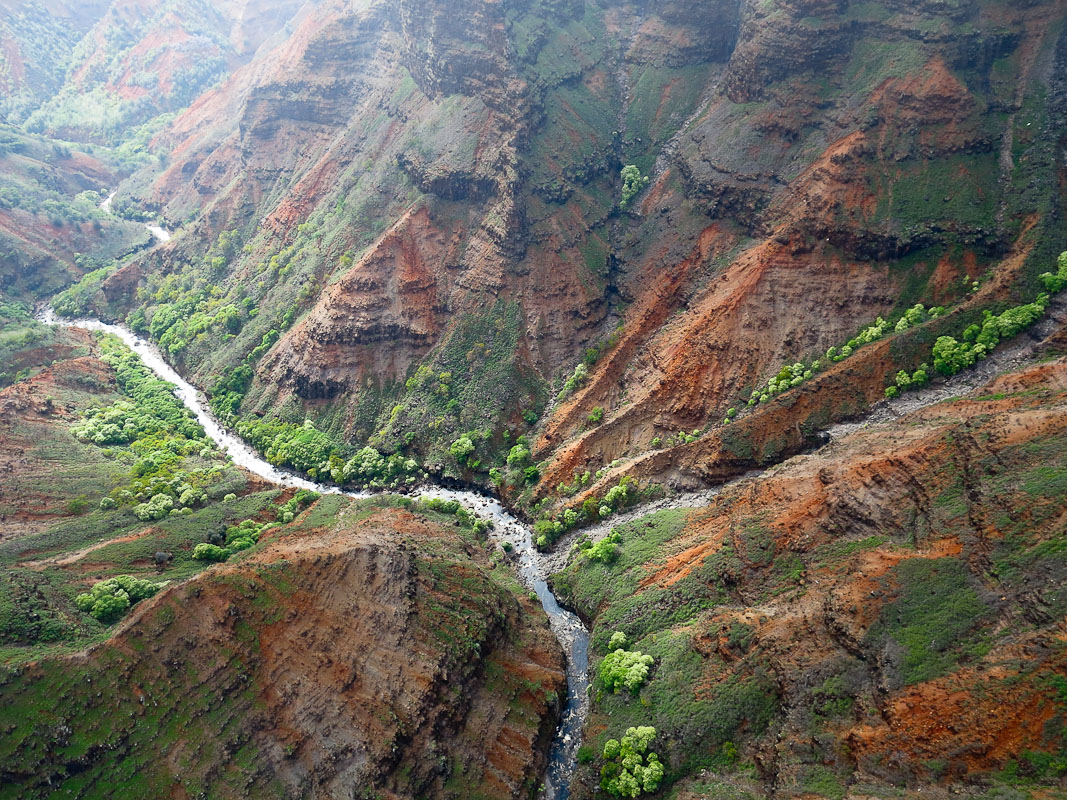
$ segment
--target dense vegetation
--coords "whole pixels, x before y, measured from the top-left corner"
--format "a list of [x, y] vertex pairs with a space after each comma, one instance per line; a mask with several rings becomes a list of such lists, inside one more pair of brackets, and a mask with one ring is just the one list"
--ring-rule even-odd
[[629, 727], [620, 740], [610, 739], [605, 743], [602, 753], [605, 764], [601, 772], [601, 787], [611, 795], [632, 798], [655, 792], [663, 776], [664, 769], [657, 754], [648, 750], [657, 734], [652, 726]]
[[228, 488], [224, 461], [193, 416], [175, 395], [173, 386], [152, 374], [136, 355], [113, 337], [104, 337], [100, 344], [102, 359], [113, 368], [120, 390], [130, 399], [117, 401], [108, 407], [89, 408], [71, 431], [81, 441], [107, 448], [117, 448], [112, 457], [130, 464], [128, 482], [113, 489], [99, 504], [105, 510], [130, 505], [138, 518], [145, 521], [158, 520], [172, 514], [190, 513], [210, 498], [221, 498]]
[[152, 582], [127, 575], [121, 575], [114, 578], [98, 582], [86, 593], [79, 594], [75, 599], [75, 605], [82, 611], [87, 613], [100, 622], [109, 623], [118, 619], [135, 603], [153, 595], [166, 584]]

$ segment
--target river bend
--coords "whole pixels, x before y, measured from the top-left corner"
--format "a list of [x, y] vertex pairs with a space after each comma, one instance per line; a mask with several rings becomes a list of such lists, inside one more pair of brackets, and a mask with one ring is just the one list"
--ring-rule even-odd
[[[566, 655], [568, 695], [561, 721], [552, 744], [542, 797], [546, 800], [566, 800], [569, 796], [569, 783], [575, 767], [582, 726], [588, 713], [588, 656], [589, 632], [577, 616], [561, 607], [547, 584], [545, 559], [534, 547], [529, 527], [507, 512], [498, 501], [475, 493], [433, 486], [416, 490], [413, 496], [426, 499], [435, 498], [458, 501], [480, 517], [494, 523], [490, 534], [498, 543], [510, 543], [514, 554], [514, 564], [522, 584], [536, 594]], [[111, 333], [137, 353], [149, 369], [175, 386], [175, 393], [201, 424], [207, 434], [237, 465], [270, 482], [283, 486], [312, 490], [324, 494], [341, 494], [358, 499], [370, 497], [373, 493], [344, 491], [337, 486], [321, 484], [271, 465], [242, 440], [221, 425], [209, 410], [204, 396], [168, 364], [154, 345], [122, 326], [105, 323], [95, 319], [62, 320], [49, 306], [38, 317], [45, 324]]]

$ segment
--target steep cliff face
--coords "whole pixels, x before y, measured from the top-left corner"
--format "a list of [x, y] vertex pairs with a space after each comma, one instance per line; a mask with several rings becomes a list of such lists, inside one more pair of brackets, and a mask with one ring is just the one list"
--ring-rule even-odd
[[6, 696], [3, 796], [48, 797], [58, 785], [102, 789], [115, 783], [159, 795], [192, 796], [208, 789], [214, 796], [343, 796], [355, 785], [362, 793], [393, 797], [526, 797], [539, 782], [565, 681], [558, 646], [547, 625], [530, 620], [536, 608], [493, 571], [486, 557], [448, 525], [393, 508], [364, 511], [351, 507], [334, 520], [327, 514], [238, 565], [218, 568], [143, 603], [114, 637], [82, 654], [5, 673], [0, 690]]
[[[900, 311], [914, 301], [951, 305], [964, 300], [963, 281], [997, 272], [1009, 277], [981, 300], [1022, 296], [1035, 257], [1050, 262], [1062, 239], [1059, 182], [1064, 167], [1054, 148], [1063, 112], [1057, 53], [1061, 4], [1004, 7], [999, 4], [963, 4], [948, 12], [938, 4], [883, 7], [791, 3], [746, 5], [739, 40], [720, 85], [661, 159], [659, 177], [642, 200], [643, 226], [633, 231], [620, 290], [634, 298], [614, 348], [591, 371], [589, 382], [549, 418], [535, 455], [550, 457], [545, 489], [627, 456], [679, 431], [712, 430], [730, 407], [743, 407], [751, 391], [785, 364], [817, 358], [831, 346], [839, 346], [876, 317]], [[854, 367], [877, 381], [910, 364], [873, 358]], [[858, 410], [828, 394], [823, 418]], [[604, 407], [604, 424], [588, 432], [586, 419], [596, 406]], [[698, 226], [701, 211], [718, 221]], [[658, 463], [666, 471], [675, 460], [668, 454]], [[709, 443], [702, 457], [716, 458]]]
[[[546, 522], [596, 522], [608, 492], [625, 479], [677, 489], [715, 485], [814, 447], [827, 427], [865, 412], [903, 370], [928, 372], [933, 342], [983, 320], [983, 312], [1033, 300], [1066, 239], [1067, 47], [1065, 1], [666, 0], [329, 0], [301, 3], [183, 1], [150, 15], [136, 0], [119, 0], [70, 21], [68, 40], [86, 30], [55, 98], [32, 112], [29, 124], [68, 136], [153, 138], [115, 205], [158, 214], [176, 237], [97, 272], [66, 297], [131, 324], [210, 394], [230, 421], [315, 439], [304, 467], [325, 474], [366, 444], [446, 476], [495, 485], [506, 501]], [[628, 526], [614, 566], [579, 557], [556, 581], [595, 626], [598, 652], [619, 628], [658, 659], [642, 698], [601, 697], [588, 731], [594, 747], [631, 724], [655, 724], [678, 796], [880, 796], [892, 785], [989, 783], [999, 773], [1049, 783], [1064, 769], [1060, 562], [1064, 364], [1057, 361], [1001, 378], [977, 395], [859, 433], [750, 481], [729, 486], [706, 507]], [[193, 791], [211, 782], [298, 794], [362, 782], [385, 795], [525, 794], [535, 782], [560, 666], [479, 553], [392, 510], [277, 546], [147, 604], [136, 623], [71, 667], [140, 687], [177, 680], [170, 664], [210, 677], [182, 684], [205, 708], [173, 702], [182, 725], [173, 762], [151, 766], [159, 785]], [[14, 723], [5, 742], [26, 785], [40, 768], [112, 778], [112, 762], [74, 735], [57, 699], [36, 728]], [[80, 274], [76, 253], [105, 237], [4, 206], [0, 223], [14, 249]], [[48, 158], [2, 160], [69, 195], [122, 173], [88, 157]], [[95, 724], [96, 702], [45, 665], [7, 679], [12, 695], [32, 701], [48, 688]], [[57, 62], [22, 59], [3, 84], [10, 98], [59, 86]], [[107, 728], [136, 764], [151, 712], [132, 703], [131, 727]], [[206, 757], [189, 749], [214, 707], [229, 737]], [[47, 405], [15, 386], [2, 398], [20, 425]], [[47, 295], [58, 280], [30, 284], [25, 261], [2, 277], [22, 294]], [[1064, 346], [1064, 305], [1052, 305], [1052, 353]], [[846, 344], [882, 316], [876, 341]], [[507, 696], [524, 711], [509, 718], [491, 697]], [[106, 99], [97, 119], [70, 103]], [[726, 776], [709, 789], [696, 776], [708, 768]], [[590, 766], [577, 791], [591, 794], [598, 779]], [[895, 325], [917, 302], [925, 306], [914, 323]], [[369, 647], [385, 672], [359, 661]]]
[[[336, 436], [406, 453], [458, 475], [446, 445], [466, 430], [488, 431], [483, 471], [523, 429], [522, 412], [548, 410], [533, 450], [547, 477], [539, 493], [617, 460], [640, 457], [654, 440], [711, 427], [779, 367], [839, 345], [880, 314], [898, 312], [911, 303], [952, 304], [967, 296], [963, 281], [980, 277], [1010, 255], [1050, 252], [1058, 235], [1055, 59], [1061, 3], [884, 5], [815, 2], [706, 4], [410, 2], [326, 3], [300, 13], [291, 30], [172, 122], [155, 142], [171, 155], [162, 173], [146, 170], [125, 185], [119, 199], [157, 210], [187, 232], [139, 266], [135, 278], [155, 293], [169, 275], [215, 255], [208, 245], [233, 230], [239, 245], [198, 284], [221, 286], [220, 302], [255, 308], [233, 340], [196, 339], [172, 354], [208, 384], [270, 338], [278, 341], [257, 361], [243, 411], [316, 418]], [[597, 357], [588, 382], [553, 408], [559, 384], [591, 346]], [[652, 180], [630, 207], [620, 203], [619, 169], [632, 163]], [[472, 320], [504, 303], [517, 314], [491, 337], [471, 334]], [[492, 403], [456, 409], [439, 387], [473, 383]], [[110, 310], [119, 312], [133, 273], [126, 269], [107, 292]], [[589, 430], [588, 417], [602, 407], [605, 424]], [[419, 369], [449, 380], [427, 383]], [[1025, 284], [1032, 269], [1013, 272]]]

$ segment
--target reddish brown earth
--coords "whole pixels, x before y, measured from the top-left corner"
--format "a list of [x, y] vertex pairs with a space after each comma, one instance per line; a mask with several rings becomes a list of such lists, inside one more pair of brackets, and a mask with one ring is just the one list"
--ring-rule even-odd
[[78, 419], [72, 392], [93, 394], [103, 402], [114, 399], [116, 388], [111, 370], [96, 358], [78, 355], [89, 350], [88, 337], [72, 334], [51, 345], [21, 352], [13, 368], [57, 362], [28, 379], [0, 389], [0, 539], [8, 539], [44, 529], [57, 518], [66, 514], [67, 503], [84, 492], [81, 483], [84, 473], [73, 464], [81, 460], [104, 475], [113, 472], [114, 466], [101, 464], [102, 459], [87, 448], [74, 445], [77, 450], [87, 450], [61, 466], [41, 450], [57, 438], [69, 440], [63, 428]]
[[[1059, 688], [1067, 676], [1063, 631], [1062, 563], [1057, 555], [1064, 528], [1064, 443], [1067, 439], [1067, 360], [1062, 358], [998, 378], [965, 397], [857, 431], [811, 455], [798, 456], [760, 476], [728, 486], [704, 508], [691, 510], [681, 530], [651, 556], [623, 569], [646, 599], [637, 649], [649, 649], [662, 630], [683, 638], [688, 651], [700, 654], [700, 669], [685, 661], [686, 683], [677, 696], [698, 701], [725, 697], [746, 677], [768, 670], [779, 707], [765, 732], [750, 721], [731, 736], [757, 768], [753, 793], [799, 798], [821, 768], [860, 797], [864, 786], [890, 785], [935, 792], [981, 794], [993, 774], [1009, 768], [1038, 781], [1051, 779], [1032, 766], [1043, 752], [1062, 753], [1067, 701]], [[678, 763], [684, 754], [714, 754], [722, 739], [680, 739], [667, 709], [658, 709], [656, 681], [670, 681], [674, 662], [664, 661], [641, 696], [647, 723], [658, 726], [660, 750]], [[671, 611], [705, 591], [718, 598], [712, 608], [671, 624]], [[579, 607], [597, 622], [628, 596], [602, 603], [578, 589]], [[594, 712], [589, 731], [597, 741], [618, 731], [605, 707]], [[704, 776], [704, 785], [747, 781], [726, 768]], [[934, 654], [947, 659], [929, 673], [911, 673], [909, 665]], [[899, 624], [920, 625], [931, 619], [925, 639], [915, 642]], [[909, 566], [923, 561], [931, 568], [918, 583], [908, 583]], [[742, 622], [752, 637], [740, 650], [731, 631]], [[948, 585], [963, 585], [978, 605], [966, 606]], [[623, 529], [623, 553], [630, 537], [641, 537], [641, 521]], [[566, 596], [572, 585], [574, 566], [557, 578]], [[958, 623], [963, 627], [948, 642], [938, 625]], [[901, 603], [919, 603], [916, 618]], [[806, 790], [809, 796], [826, 796], [826, 788]], [[961, 583], [938, 583], [947, 574]]]
[[[97, 792], [115, 784], [152, 797], [195, 797], [208, 785], [217, 796], [339, 796], [355, 785], [380, 797], [526, 797], [540, 783], [566, 686], [560, 649], [539, 606], [492, 553], [495, 547], [445, 516], [332, 497], [313, 505], [293, 522], [266, 532], [259, 548], [176, 584], [137, 606], [102, 642], [77, 653], [64, 641], [31, 660], [11, 646], [21, 666], [0, 668], [0, 693], [32, 703], [0, 712], [2, 792], [23, 798], [50, 796], [55, 786], [86, 782]], [[92, 508], [100, 496], [130, 478], [124, 458], [75, 441], [68, 431], [82, 409], [121, 398], [111, 368], [90, 354], [96, 347], [87, 333], [58, 328], [53, 339], [17, 353], [19, 359], [54, 364], [0, 391], [0, 541], [5, 545], [3, 585], [5, 636], [11, 636], [12, 613], [76, 623], [77, 633], [100, 639], [105, 631], [70, 605], [72, 594], [119, 570], [154, 578], [148, 557], [162, 547], [188, 549], [164, 524], [131, 527], [128, 513], [112, 521], [123, 532], [109, 536], [95, 513], [85, 517], [89, 538], [79, 537], [69, 502], [80, 496]], [[266, 523], [294, 491], [278, 492], [253, 518]], [[49, 536], [59, 521], [86, 547]], [[240, 494], [270, 489], [253, 479]], [[132, 545], [147, 554], [143, 562], [123, 551]]]

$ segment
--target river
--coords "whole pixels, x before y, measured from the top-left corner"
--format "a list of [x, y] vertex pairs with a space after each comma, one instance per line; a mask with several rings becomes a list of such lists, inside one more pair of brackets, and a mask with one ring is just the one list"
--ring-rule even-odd
[[[542, 797], [546, 800], [566, 800], [569, 796], [569, 783], [575, 767], [581, 731], [589, 709], [588, 649], [589, 632], [578, 617], [560, 606], [547, 584], [546, 560], [534, 547], [529, 527], [507, 512], [498, 501], [475, 493], [436, 487], [417, 489], [413, 496], [426, 499], [437, 498], [458, 501], [482, 518], [494, 523], [490, 535], [497, 542], [511, 544], [514, 564], [523, 585], [536, 593], [566, 656], [568, 694], [561, 721], [551, 747]], [[46, 324], [110, 333], [119, 338], [136, 353], [153, 372], [176, 387], [176, 394], [202, 425], [206, 433], [237, 465], [266, 480], [282, 486], [309, 489], [325, 494], [343, 494], [360, 500], [372, 495], [368, 492], [349, 492], [332, 485], [321, 484], [275, 467], [263, 459], [246, 443], [219, 423], [210, 412], [203, 395], [168, 364], [154, 345], [126, 328], [92, 319], [65, 320], [60, 318], [48, 307], [38, 318]]]
[[[168, 242], [171, 238], [171, 233], [167, 230], [159, 225], [148, 223], [144, 223], [145, 227], [152, 236], [160, 243]], [[99, 208], [106, 213], [111, 214], [112, 201], [117, 191], [113, 191], [99, 204]]]

